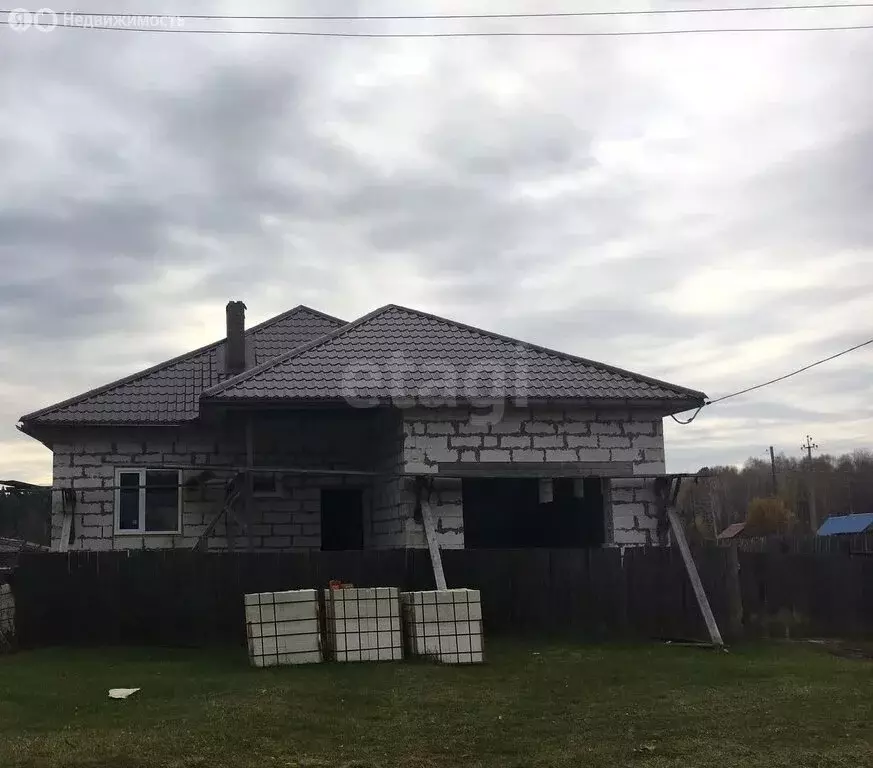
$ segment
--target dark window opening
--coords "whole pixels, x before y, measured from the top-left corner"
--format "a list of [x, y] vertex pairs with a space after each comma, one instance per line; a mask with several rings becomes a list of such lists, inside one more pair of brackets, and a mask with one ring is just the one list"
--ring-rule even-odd
[[118, 517], [119, 521], [118, 526], [120, 530], [138, 530], [139, 526], [140, 506], [140, 471], [119, 473], [118, 479], [119, 489], [118, 493], [119, 503]]
[[144, 529], [148, 532], [155, 532], [176, 531], [179, 527], [179, 474], [178, 470], [166, 471], [156, 471], [148, 470], [145, 474], [146, 483], [144, 513]]
[[535, 478], [465, 478], [462, 482], [465, 548], [565, 548], [598, 547], [605, 543], [604, 503], [600, 478], [558, 478], [553, 480], [552, 500], [542, 504], [540, 500], [540, 481]]
[[344, 489], [322, 489], [321, 494], [321, 549], [326, 551], [359, 550], [363, 548], [363, 489], [342, 488]]
[[258, 497], [278, 497], [282, 495], [282, 486], [276, 473], [254, 473], [252, 477], [252, 486], [253, 496]]

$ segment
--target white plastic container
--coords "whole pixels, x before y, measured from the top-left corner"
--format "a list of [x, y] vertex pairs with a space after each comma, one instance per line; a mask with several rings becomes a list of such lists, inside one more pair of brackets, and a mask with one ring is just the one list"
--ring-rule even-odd
[[323, 661], [317, 590], [312, 589], [290, 591], [246, 594], [244, 598], [249, 657], [253, 666], [261, 667], [279, 665], [314, 663]]
[[409, 655], [429, 658], [439, 662], [453, 664], [482, 663], [484, 659], [481, 603], [479, 590], [455, 589], [434, 591], [406, 592], [401, 594], [404, 625]]
[[11, 645], [15, 632], [15, 604], [11, 586], [7, 584], [0, 584], [0, 649], [2, 649], [7, 645]]
[[327, 644], [332, 658], [339, 662], [356, 661], [376, 661], [399, 660], [403, 658], [399, 590], [395, 587], [378, 587], [374, 588], [344, 588], [324, 591]]

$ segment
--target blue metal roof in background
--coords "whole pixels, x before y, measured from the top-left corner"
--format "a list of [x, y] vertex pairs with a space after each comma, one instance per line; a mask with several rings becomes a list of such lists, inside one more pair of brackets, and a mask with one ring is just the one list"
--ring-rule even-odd
[[839, 516], [832, 516], [827, 519], [818, 530], [817, 535], [824, 536], [838, 534], [848, 534], [861, 533], [867, 530], [873, 523], [873, 513], [864, 513], [860, 514], [855, 514]]

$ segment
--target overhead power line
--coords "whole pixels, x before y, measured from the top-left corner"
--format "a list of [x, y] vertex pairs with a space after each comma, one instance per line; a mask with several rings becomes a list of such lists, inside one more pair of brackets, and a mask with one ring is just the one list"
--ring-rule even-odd
[[[854, 2], [850, 3], [830, 3], [763, 6], [759, 5], [732, 7], [700, 7], [630, 10], [555, 12], [537, 12], [462, 14], [334, 15], [235, 15], [213, 14], [172, 14], [176, 18], [185, 20], [222, 21], [329, 21], [333, 20], [354, 21], [387, 20], [455, 20], [563, 18], [669, 15], [715, 13], [820, 10], [873, 8], [873, 2]], [[75, 10], [75, 15], [99, 16], [120, 14], [114, 13], [93, 13]], [[1, 15], [10, 11], [0, 10]]]
[[786, 374], [757, 385], [752, 386], [736, 392], [709, 401], [709, 405], [759, 389], [774, 383], [782, 381], [798, 374], [847, 354], [868, 345], [873, 344], [873, 339], [871, 339], [812, 363]]
[[873, 344], [873, 338], [822, 359], [814, 362], [778, 377], [708, 401], [698, 408], [688, 420], [682, 421], [671, 415], [675, 422], [683, 425], [691, 423], [697, 416], [704, 407], [712, 405], [734, 397], [748, 393], [787, 379], [818, 366], [850, 353], [868, 345]]
[[[339, 38], [403, 38], [408, 39], [423, 38], [542, 37], [585, 38], [653, 36], [664, 36], [694, 34], [729, 34], [827, 32], [865, 30], [873, 29], [873, 24], [860, 25], [801, 27], [709, 28], [627, 31], [480, 31], [425, 33], [381, 33], [278, 30], [202, 29], [112, 26], [88, 26], [59, 25], [58, 28], [98, 31], [182, 34], [283, 36]], [[0, 21], [0, 26], [13, 26], [7, 21]]]

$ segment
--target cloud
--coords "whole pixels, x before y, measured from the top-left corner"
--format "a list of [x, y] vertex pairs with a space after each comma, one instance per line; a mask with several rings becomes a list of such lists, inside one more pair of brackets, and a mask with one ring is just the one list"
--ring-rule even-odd
[[[121, 33], [59, 29], [47, 35], [0, 28], [5, 62], [0, 74], [0, 269], [0, 447], [0, 473], [47, 478], [48, 452], [13, 430], [19, 415], [215, 339], [223, 333], [222, 305], [229, 297], [246, 299], [252, 323], [302, 302], [350, 319], [388, 302], [405, 304], [707, 391], [713, 397], [771, 378], [868, 337], [873, 256], [871, 148], [873, 99], [867, 86], [873, 73], [863, 33], [594, 39], [344, 40]], [[773, 443], [790, 453], [808, 431], [829, 452], [870, 446], [871, 355], [868, 349], [774, 387], [707, 409], [687, 428], [666, 422], [670, 469], [740, 461]], [[839, 23], [870, 20], [860, 11], [843, 13]], [[810, 25], [830, 17], [810, 12]], [[378, 2], [368, 12], [392, 11]]]

